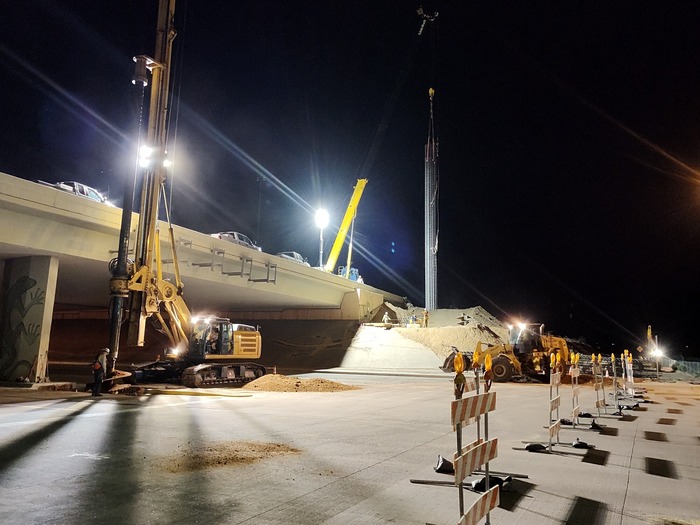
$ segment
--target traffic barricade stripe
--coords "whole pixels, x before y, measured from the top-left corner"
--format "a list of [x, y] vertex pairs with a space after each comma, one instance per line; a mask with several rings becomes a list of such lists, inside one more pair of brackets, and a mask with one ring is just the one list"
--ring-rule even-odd
[[560, 407], [560, 400], [561, 396], [558, 395], [558, 396], [550, 400], [550, 413]]
[[461, 517], [457, 525], [475, 525], [488, 513], [499, 504], [499, 486], [497, 485], [483, 494], [478, 500], [474, 502], [465, 515]]
[[557, 420], [554, 424], [549, 427], [549, 434], [550, 440], [555, 436], [559, 437], [558, 436], [561, 426], [561, 421]]
[[496, 397], [495, 392], [489, 393], [479, 394], [468, 398], [455, 400], [451, 404], [451, 417], [453, 429], [456, 429], [458, 424], [466, 425], [468, 420], [495, 410], [496, 406]]
[[[466, 453], [482, 443], [484, 439], [480, 438], [462, 447], [462, 452], [461, 450], [462, 455]], [[458, 449], [453, 455], [453, 462], [456, 461], [459, 456], [460, 458], [460, 452]]]
[[554, 386], [562, 384], [561, 383], [561, 372], [557, 372], [550, 375], [550, 385]]
[[473, 472], [497, 456], [497, 437], [488, 441], [479, 444], [463, 454], [455, 460], [454, 464], [455, 476], [455, 485], [459, 486], [462, 481]]
[[471, 392], [476, 390], [477, 388], [476, 380], [473, 378], [466, 378], [466, 380], [464, 384], [464, 392]]

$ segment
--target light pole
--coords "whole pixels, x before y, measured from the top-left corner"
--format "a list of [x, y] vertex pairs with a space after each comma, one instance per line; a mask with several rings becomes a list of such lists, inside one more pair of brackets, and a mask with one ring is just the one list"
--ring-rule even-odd
[[657, 346], [652, 352], [652, 355], [656, 357], [656, 361], [657, 381], [660, 379], [659, 366], [660, 357], [664, 354], [663, 353]]
[[323, 230], [328, 226], [329, 220], [329, 214], [325, 209], [321, 208], [316, 211], [315, 216], [315, 223], [318, 228], [320, 232], [319, 239], [319, 267], [322, 268], [323, 266]]

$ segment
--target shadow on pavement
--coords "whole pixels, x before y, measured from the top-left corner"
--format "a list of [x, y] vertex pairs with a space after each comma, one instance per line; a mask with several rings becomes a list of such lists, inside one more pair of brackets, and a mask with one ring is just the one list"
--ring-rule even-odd
[[510, 490], [504, 490], [500, 491], [499, 500], [500, 498], [499, 508], [512, 512], [516, 509], [521, 500], [529, 494], [534, 489], [535, 485], [521, 479], [513, 479], [510, 484]]
[[602, 525], [605, 521], [606, 510], [607, 508], [605, 504], [601, 502], [581, 497], [576, 497], [565, 521], [566, 525]]
[[645, 469], [648, 474], [674, 479], [678, 479], [678, 476], [674, 462], [657, 458], [645, 457]]
[[68, 414], [63, 417], [48, 424], [28, 434], [16, 438], [0, 448], [0, 480], [3, 476], [8, 467], [26, 455], [34, 449], [43, 443], [52, 435], [57, 432], [69, 423], [75, 418], [90, 408], [93, 403], [89, 403]]

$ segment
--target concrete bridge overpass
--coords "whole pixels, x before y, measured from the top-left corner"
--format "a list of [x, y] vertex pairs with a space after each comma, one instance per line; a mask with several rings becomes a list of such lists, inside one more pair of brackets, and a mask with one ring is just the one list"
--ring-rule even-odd
[[[33, 345], [48, 345], [51, 320], [62, 316], [85, 315], [85, 311], [98, 311], [105, 315], [109, 302], [109, 264], [118, 249], [122, 210], [46, 186], [0, 173], [0, 268], [2, 277], [2, 325], [3, 349], [0, 355], [0, 374], [10, 358], [16, 360], [30, 339], [35, 339]], [[386, 301], [396, 304], [404, 303], [401, 296], [290, 261], [174, 225], [174, 234], [182, 279], [185, 284], [184, 297], [192, 313], [213, 312], [241, 319], [366, 320]], [[173, 268], [165, 223], [163, 227], [161, 252], [166, 261], [164, 273], [172, 276]], [[134, 214], [131, 227], [136, 230], [138, 215]]]

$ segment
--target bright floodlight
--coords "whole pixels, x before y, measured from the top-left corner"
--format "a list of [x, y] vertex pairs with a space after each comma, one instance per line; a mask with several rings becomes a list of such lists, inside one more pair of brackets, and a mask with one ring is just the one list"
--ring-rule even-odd
[[318, 209], [315, 214], [315, 223], [317, 227], [321, 229], [325, 229], [328, 225], [329, 221], [329, 215], [327, 210], [323, 209]]
[[153, 152], [153, 148], [146, 145], [142, 145], [139, 150], [139, 166], [145, 168], [149, 166], [151, 161], [151, 156]]
[[663, 351], [662, 350], [658, 348], [654, 348], [652, 351], [652, 355], [657, 358], [663, 355]]

